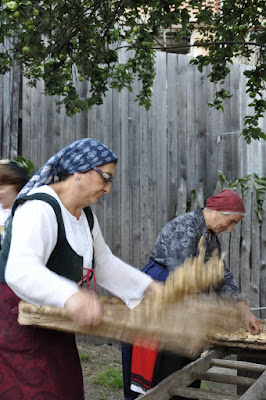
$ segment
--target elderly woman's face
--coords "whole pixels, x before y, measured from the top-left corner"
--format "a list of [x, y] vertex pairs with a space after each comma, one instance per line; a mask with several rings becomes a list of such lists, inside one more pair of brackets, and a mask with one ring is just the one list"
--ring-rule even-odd
[[0, 203], [1, 203], [3, 208], [6, 209], [7, 209], [11, 208], [14, 201], [18, 193], [17, 194], [16, 186], [14, 185], [9, 185], [0, 185]]
[[[111, 181], [107, 182], [109, 176], [111, 179], [114, 175], [116, 163], [112, 162], [107, 164], [100, 166], [95, 170], [91, 170], [85, 173], [80, 175], [81, 184], [81, 188], [83, 192], [88, 198], [88, 204], [95, 204], [98, 202], [99, 198], [106, 194], [110, 193], [111, 187]], [[100, 173], [104, 173], [104, 177], [102, 174]]]
[[212, 231], [218, 234], [224, 231], [231, 232], [236, 224], [241, 221], [242, 217], [243, 218], [241, 214], [224, 214], [220, 212], [217, 211], [211, 227]]

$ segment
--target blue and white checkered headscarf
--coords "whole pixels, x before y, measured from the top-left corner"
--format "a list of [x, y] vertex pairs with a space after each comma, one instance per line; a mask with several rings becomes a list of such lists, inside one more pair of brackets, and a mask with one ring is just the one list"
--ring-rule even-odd
[[70, 175], [76, 172], [85, 172], [90, 170], [95, 166], [103, 165], [118, 160], [117, 156], [107, 147], [96, 139], [85, 138], [76, 141], [65, 147], [49, 159], [33, 176], [20, 192], [18, 198], [28, 193], [31, 189], [39, 187], [44, 185], [48, 185], [58, 181], [59, 179], [59, 175], [63, 174]]

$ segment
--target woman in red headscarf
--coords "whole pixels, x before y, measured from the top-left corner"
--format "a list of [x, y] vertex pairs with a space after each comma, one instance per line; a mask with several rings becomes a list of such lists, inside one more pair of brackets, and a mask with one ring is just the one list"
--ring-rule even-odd
[[[164, 226], [155, 243], [149, 262], [142, 270], [154, 279], [164, 281], [170, 272], [182, 265], [187, 258], [198, 255], [198, 245], [201, 237], [205, 236], [205, 263], [216, 248], [221, 256], [221, 246], [217, 235], [224, 231], [231, 232], [236, 224], [241, 221], [245, 213], [244, 203], [238, 194], [230, 190], [224, 190], [207, 199], [206, 208], [186, 213], [173, 219]], [[125, 400], [135, 399], [139, 393], [144, 393], [149, 389], [157, 384], [169, 375], [191, 362], [188, 358], [182, 357], [163, 351], [151, 356], [148, 348], [149, 356], [145, 356], [146, 351], [138, 347], [133, 347], [133, 354], [130, 346], [124, 345], [122, 349]], [[247, 331], [253, 334], [259, 334], [262, 329], [260, 323], [250, 311], [248, 306], [243, 300], [233, 275], [225, 264], [224, 273], [224, 278], [214, 289], [221, 298], [234, 301], [243, 314]], [[180, 400], [184, 397], [173, 396], [170, 400]], [[200, 382], [196, 381], [194, 386], [199, 387]], [[152, 362], [146, 363], [148, 357]]]

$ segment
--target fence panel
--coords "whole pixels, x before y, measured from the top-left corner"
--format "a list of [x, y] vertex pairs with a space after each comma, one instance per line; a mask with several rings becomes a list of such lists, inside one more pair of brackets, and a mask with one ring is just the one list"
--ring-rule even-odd
[[[260, 226], [258, 222], [258, 217], [256, 213], [257, 205], [257, 201], [256, 192], [254, 189], [253, 192], [251, 206], [251, 265], [251, 288], [250, 307], [260, 307], [260, 295], [259, 291], [260, 287], [260, 265], [261, 259], [260, 250]], [[260, 313], [261, 312], [257, 311], [253, 313], [258, 317], [260, 317]]]
[[251, 252], [251, 208], [252, 190], [250, 187], [245, 194], [244, 203], [246, 212], [245, 213], [245, 217], [241, 223], [241, 253], [240, 251], [241, 268], [240, 285], [242, 294], [245, 301], [251, 306], [251, 290], [250, 286], [251, 276], [250, 266]]
[[[261, 258], [260, 265], [258, 265], [258, 268], [260, 268], [260, 304], [262, 307], [266, 307], [266, 195], [264, 195], [263, 208], [262, 206], [263, 212], [261, 228]], [[261, 318], [266, 319], [266, 309], [265, 309], [261, 311]]]
[[[1, 140], [0, 145], [1, 158], [8, 158], [17, 156], [20, 151], [20, 135], [21, 135], [19, 123], [20, 89], [21, 77], [20, 70], [16, 64], [10, 71], [3, 75], [0, 75], [0, 136]], [[4, 45], [0, 44], [0, 51], [3, 51], [3, 46], [8, 51], [12, 45], [6, 39]]]
[[[237, 224], [236, 224], [233, 230], [230, 235], [230, 245], [229, 262], [229, 266], [239, 286], [240, 285], [241, 269], [240, 261], [241, 237], [241, 224], [239, 223]], [[241, 197], [241, 189], [239, 185], [236, 191]]]

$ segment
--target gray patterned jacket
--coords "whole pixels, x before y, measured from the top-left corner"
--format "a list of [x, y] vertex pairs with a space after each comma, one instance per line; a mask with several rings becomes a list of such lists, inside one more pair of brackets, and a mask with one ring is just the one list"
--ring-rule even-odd
[[[205, 243], [206, 249], [205, 258], [205, 262], [209, 259], [214, 249], [218, 249], [219, 257], [221, 254], [221, 246], [217, 236], [213, 231], [208, 236], [208, 234], [202, 210], [201, 209], [187, 213], [175, 218], [165, 225], [158, 237], [151, 255], [152, 260], [167, 267], [169, 271], [173, 270], [178, 266], [184, 263], [185, 259], [198, 254], [198, 244], [201, 236], [205, 236]], [[225, 266], [225, 277], [214, 289], [219, 296], [223, 298], [231, 299], [237, 302], [242, 301], [242, 297], [239, 290], [237, 283], [229, 269]]]

